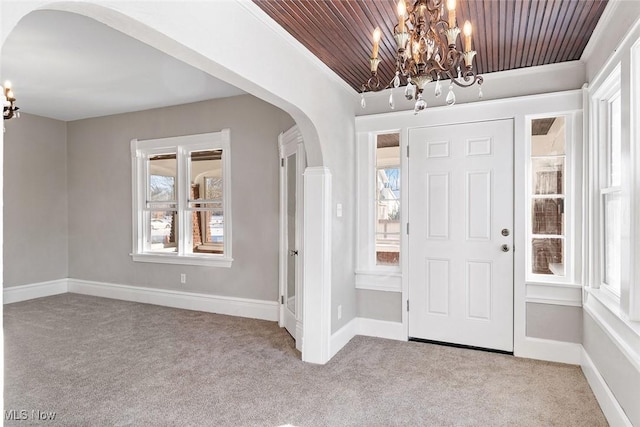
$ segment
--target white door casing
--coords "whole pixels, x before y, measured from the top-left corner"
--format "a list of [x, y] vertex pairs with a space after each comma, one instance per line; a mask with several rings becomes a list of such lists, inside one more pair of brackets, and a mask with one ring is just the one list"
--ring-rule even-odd
[[513, 352], [513, 120], [492, 121], [410, 129], [409, 134], [409, 233], [408, 238], [409, 260], [409, 337]]
[[279, 325], [285, 328], [296, 340], [296, 348], [301, 351], [303, 330], [302, 315], [302, 276], [303, 195], [303, 172], [306, 166], [306, 159], [302, 137], [296, 125], [279, 136], [280, 172], [280, 271], [279, 301], [280, 305]]

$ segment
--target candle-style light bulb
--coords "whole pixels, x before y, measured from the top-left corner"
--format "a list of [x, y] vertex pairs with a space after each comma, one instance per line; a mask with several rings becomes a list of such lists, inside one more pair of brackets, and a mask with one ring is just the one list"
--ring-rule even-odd
[[378, 56], [379, 47], [379, 43], [381, 36], [381, 31], [379, 27], [378, 27], [374, 30], [373, 37], [373, 43], [372, 58], [377, 60]]
[[464, 48], [465, 52], [467, 52], [471, 51], [471, 42], [472, 26], [470, 22], [466, 21], [463, 28], [464, 38]]
[[11, 89], [12, 85], [10, 81], [9, 82], [8, 80], [4, 82], [4, 88], [7, 89]]
[[405, 20], [406, 8], [405, 1], [403, 0], [399, 0], [398, 3], [397, 7], [398, 19], [398, 31], [399, 33], [403, 33], [405, 29]]
[[456, 25], [456, 0], [447, 0], [448, 20], [449, 28], [454, 28]]

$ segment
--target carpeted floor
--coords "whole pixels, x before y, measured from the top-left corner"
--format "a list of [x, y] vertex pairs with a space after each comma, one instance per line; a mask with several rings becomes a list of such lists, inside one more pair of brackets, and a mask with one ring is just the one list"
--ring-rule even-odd
[[6, 425], [32, 425], [38, 410], [56, 412], [55, 421], [41, 421], [39, 425], [91, 426], [104, 425], [202, 426], [277, 426], [285, 424], [300, 426], [516, 426], [606, 426], [605, 419], [579, 367], [515, 358], [510, 356], [418, 343], [356, 337], [324, 367], [303, 363], [290, 336], [274, 323], [72, 294], [65, 294], [4, 306], [5, 358], [5, 412], [13, 409], [16, 416], [26, 415], [24, 421], [5, 421]]

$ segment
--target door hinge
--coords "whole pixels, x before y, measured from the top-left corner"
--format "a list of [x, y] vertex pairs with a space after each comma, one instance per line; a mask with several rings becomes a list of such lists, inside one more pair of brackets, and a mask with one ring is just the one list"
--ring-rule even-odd
[[406, 233], [408, 236], [409, 232], [409, 223], [407, 223], [406, 228]]
[[407, 155], [406, 155], [408, 159], [409, 155], [409, 145], [407, 145]]
[[284, 167], [284, 158], [281, 158], [281, 167]]
[[284, 295], [281, 295], [280, 302], [283, 306], [284, 303]]
[[409, 310], [409, 300], [407, 300], [407, 313]]

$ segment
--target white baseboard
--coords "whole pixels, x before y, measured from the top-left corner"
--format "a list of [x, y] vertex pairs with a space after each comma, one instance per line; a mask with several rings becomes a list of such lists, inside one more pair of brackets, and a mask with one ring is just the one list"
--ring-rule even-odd
[[329, 360], [342, 349], [351, 339], [357, 335], [369, 336], [404, 341], [408, 339], [403, 335], [402, 324], [398, 322], [393, 322], [364, 318], [354, 318], [340, 329], [331, 335], [330, 341], [329, 354]]
[[68, 292], [96, 296], [184, 309], [273, 321], [277, 321], [279, 316], [279, 307], [277, 301], [269, 301], [229, 297], [197, 293], [141, 287], [72, 279], [68, 279]]
[[337, 331], [331, 335], [330, 341], [329, 352], [329, 357], [330, 359], [350, 341], [357, 333], [360, 318], [354, 318], [349, 322]]
[[68, 279], [61, 279], [57, 280], [24, 285], [15, 286], [6, 288], [3, 289], [3, 304], [8, 304], [38, 298], [61, 294], [68, 292]]
[[631, 423], [602, 376], [584, 348], [582, 348], [581, 355], [581, 368], [606, 418], [609, 424], [614, 427], [619, 426], [632, 427]]
[[514, 353], [516, 357], [528, 358], [547, 361], [577, 365], [581, 365], [582, 355], [582, 345], [578, 343], [574, 343], [551, 340], [527, 337], [515, 344]]
[[376, 337], [403, 341], [407, 341], [407, 336], [403, 334], [402, 323], [363, 318], [359, 318], [358, 330], [357, 334], [360, 335]]

